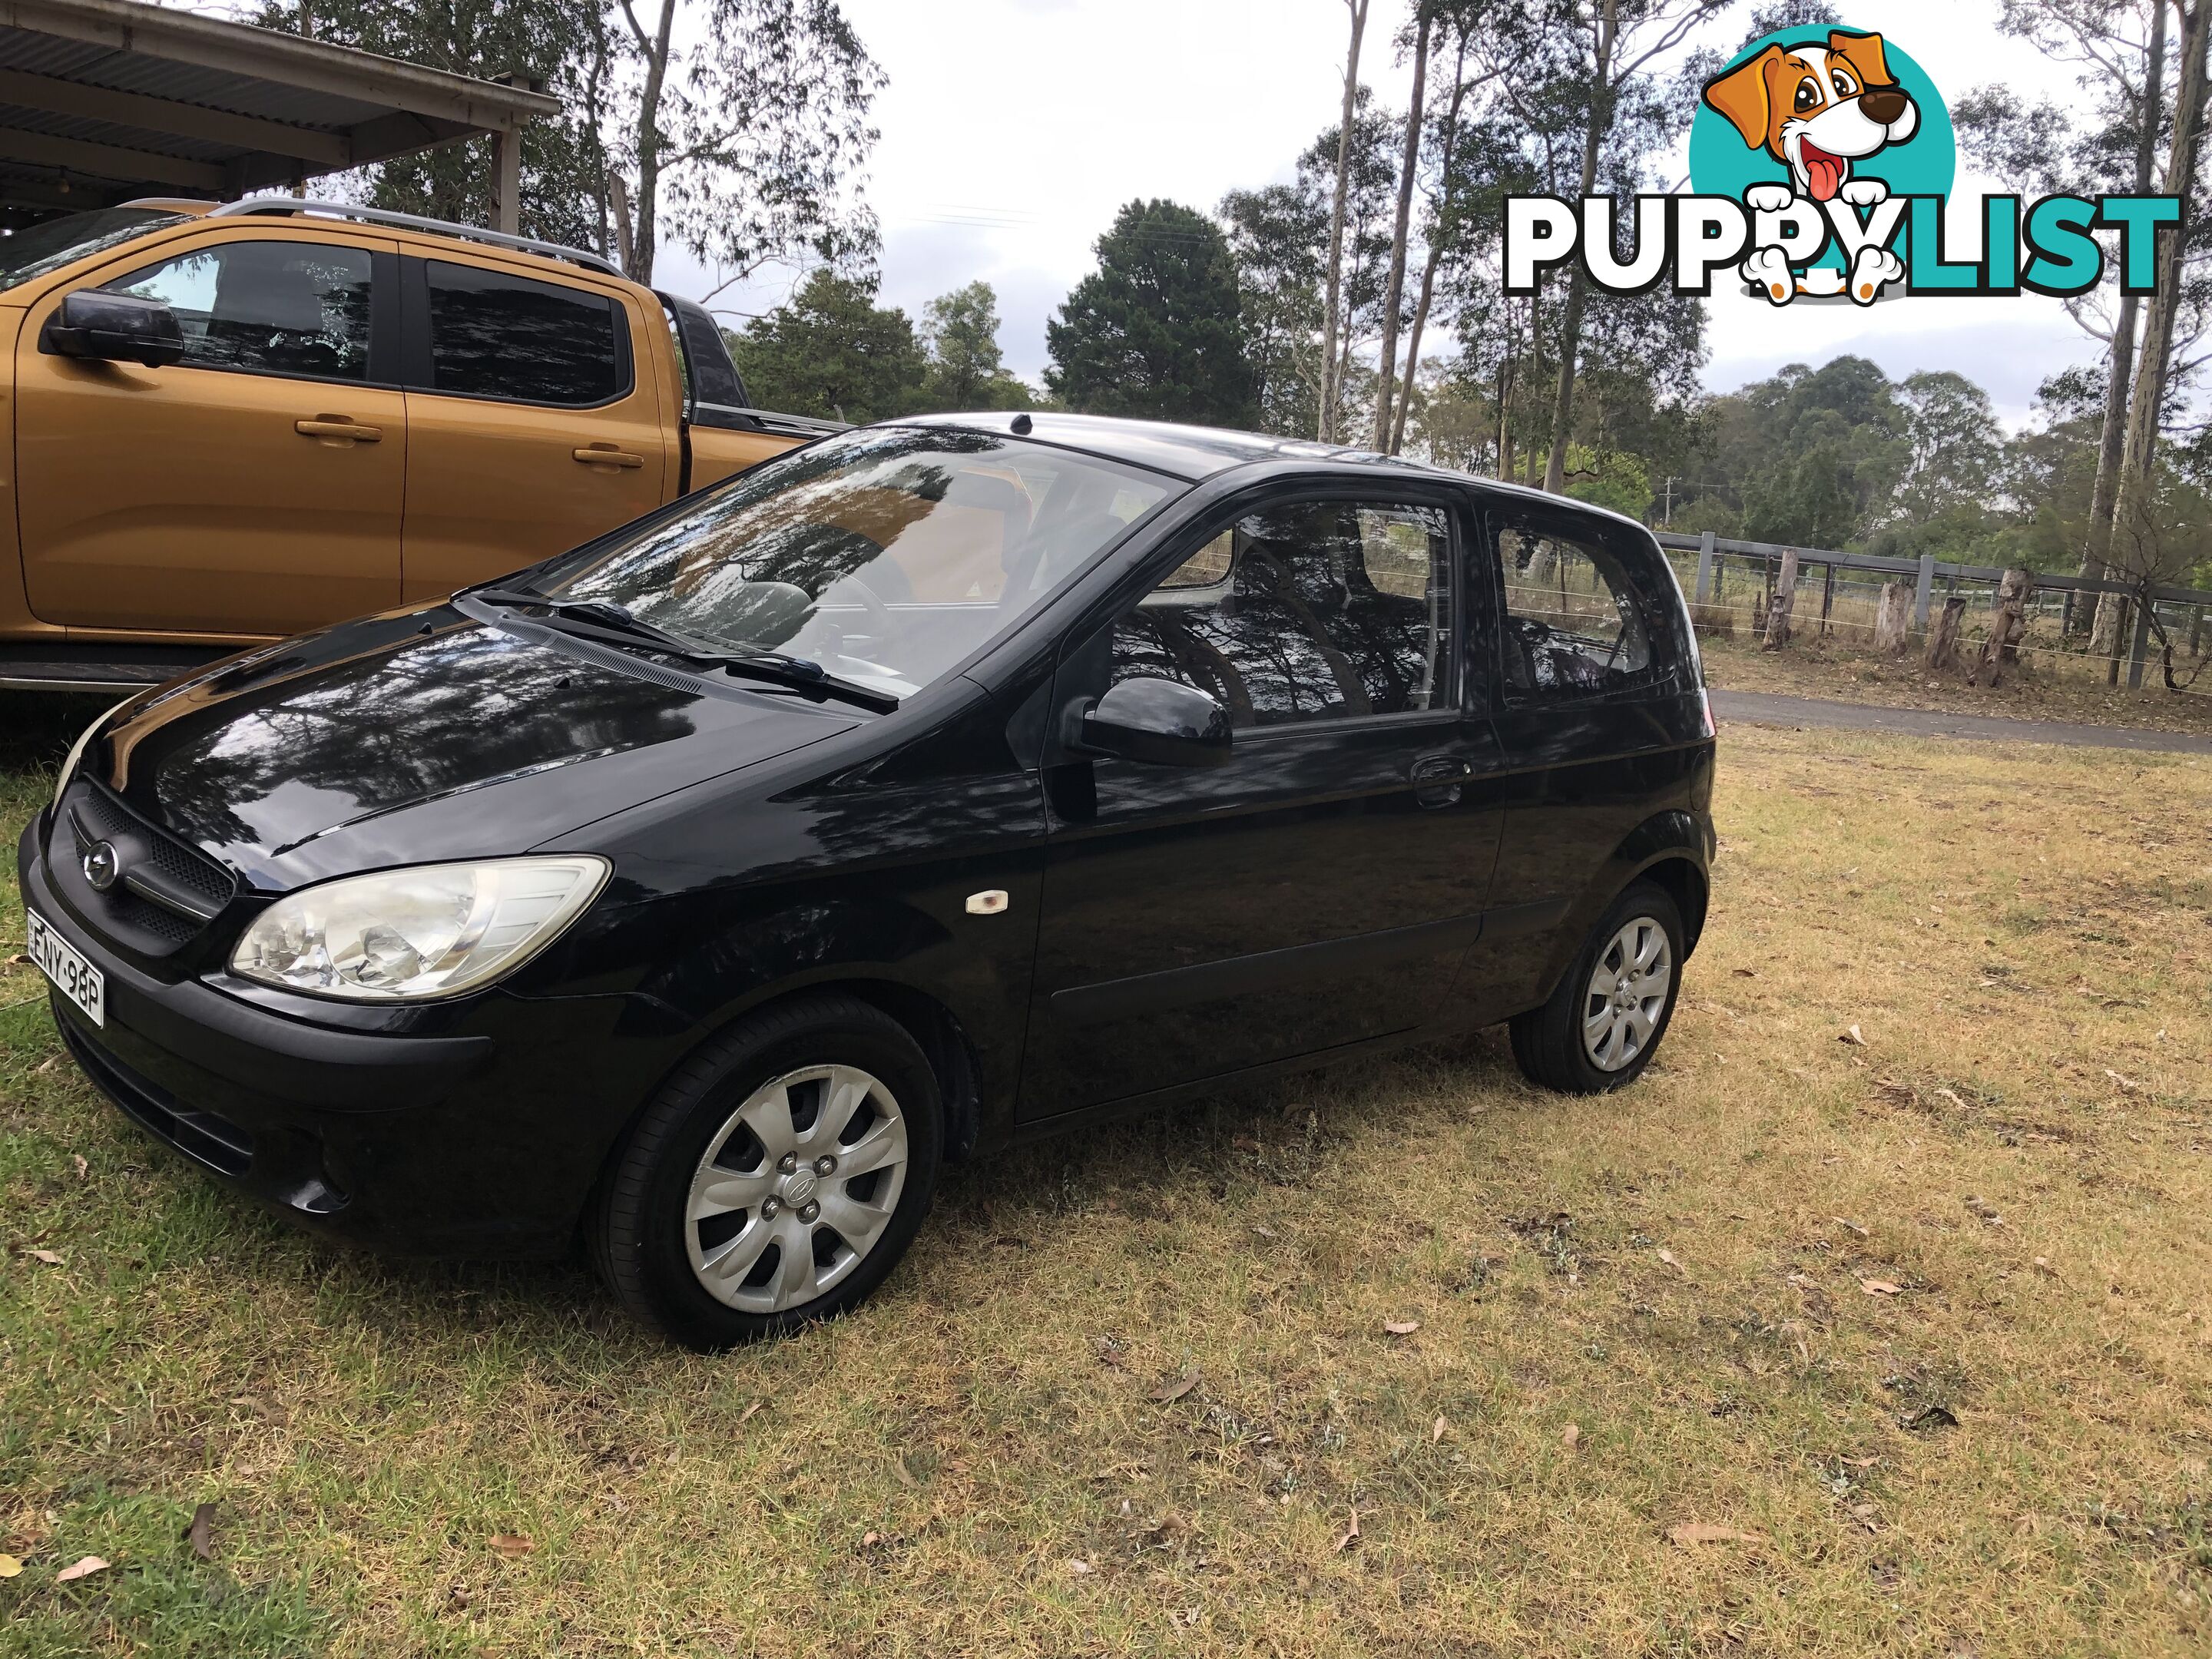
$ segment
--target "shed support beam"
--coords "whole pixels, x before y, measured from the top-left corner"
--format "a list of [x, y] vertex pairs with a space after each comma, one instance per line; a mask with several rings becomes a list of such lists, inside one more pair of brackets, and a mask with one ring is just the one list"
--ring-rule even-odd
[[507, 234], [520, 234], [520, 134], [514, 129], [499, 129], [492, 134], [492, 223], [490, 228]]

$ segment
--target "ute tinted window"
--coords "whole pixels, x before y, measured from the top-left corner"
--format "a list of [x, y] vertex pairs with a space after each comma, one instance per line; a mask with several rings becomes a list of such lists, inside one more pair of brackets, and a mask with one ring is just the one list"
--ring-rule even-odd
[[339, 245], [256, 240], [202, 247], [110, 282], [106, 289], [160, 301], [172, 308], [184, 333], [185, 364], [319, 379], [362, 380], [368, 375], [372, 258], [368, 251]]
[[623, 315], [611, 297], [554, 283], [437, 261], [425, 262], [428, 292], [431, 388], [441, 392], [551, 404], [588, 405], [607, 402], [624, 391], [628, 368], [617, 335]]

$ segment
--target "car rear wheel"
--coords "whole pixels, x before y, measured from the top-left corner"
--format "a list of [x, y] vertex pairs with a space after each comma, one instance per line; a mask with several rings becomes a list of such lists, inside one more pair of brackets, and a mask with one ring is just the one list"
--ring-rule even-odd
[[1653, 883], [1637, 882], [1626, 890], [1608, 909], [1546, 1004], [1513, 1018], [1510, 1027], [1515, 1059], [1526, 1077], [1540, 1085], [1568, 1093], [1591, 1094], [1618, 1089], [1634, 1080], [1650, 1062], [1668, 1028], [1679, 993], [1684, 927], [1672, 896]]
[[683, 1066], [638, 1122], [602, 1182], [593, 1228], [601, 1274], [628, 1311], [683, 1345], [708, 1352], [789, 1330], [854, 1307], [889, 1274], [914, 1238], [932, 1199], [941, 1151], [941, 1100], [932, 1067], [907, 1030], [878, 1009], [849, 997], [820, 995], [742, 1021]]

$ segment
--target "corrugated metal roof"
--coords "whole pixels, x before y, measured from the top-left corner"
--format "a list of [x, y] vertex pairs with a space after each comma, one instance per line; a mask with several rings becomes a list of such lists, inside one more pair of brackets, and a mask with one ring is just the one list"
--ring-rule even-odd
[[523, 88], [461, 76], [363, 52], [126, 0], [0, 0], [0, 205], [21, 210], [86, 205], [184, 188], [231, 197], [390, 157], [558, 112], [559, 100]]

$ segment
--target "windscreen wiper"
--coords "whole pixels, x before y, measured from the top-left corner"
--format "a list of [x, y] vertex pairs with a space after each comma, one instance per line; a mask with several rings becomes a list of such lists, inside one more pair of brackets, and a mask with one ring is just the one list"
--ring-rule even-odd
[[610, 601], [563, 599], [527, 589], [488, 587], [471, 590], [471, 596], [501, 605], [537, 607], [550, 612], [549, 622], [576, 635], [620, 644], [641, 645], [692, 664], [720, 668], [730, 674], [792, 689], [819, 702], [833, 696], [876, 713], [890, 713], [900, 705], [897, 696], [832, 675], [812, 660], [772, 652], [727, 652], [702, 647], [637, 617], [625, 607]]

